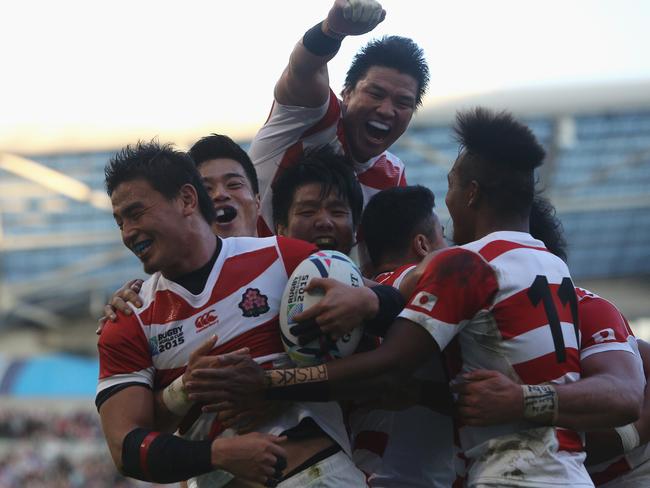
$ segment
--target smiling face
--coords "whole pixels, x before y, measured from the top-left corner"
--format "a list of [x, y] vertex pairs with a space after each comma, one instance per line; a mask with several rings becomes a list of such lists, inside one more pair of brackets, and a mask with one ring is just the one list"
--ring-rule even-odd
[[406, 130], [415, 110], [419, 84], [415, 78], [391, 68], [380, 66], [374, 66], [369, 69], [364, 77], [359, 80], [354, 88], [345, 90], [342, 97], [345, 108], [343, 121], [347, 142], [355, 159], [360, 162], [364, 162], [371, 158], [380, 154], [393, 144]]
[[297, 187], [288, 214], [287, 225], [278, 225], [278, 235], [300, 239], [313, 243], [321, 249], [332, 249], [348, 254], [354, 244], [354, 227], [350, 205], [333, 190], [323, 198], [321, 194], [321, 185], [317, 183], [308, 183]]
[[154, 189], [149, 182], [141, 178], [120, 183], [111, 194], [111, 200], [114, 218], [121, 232], [124, 245], [132, 251], [143, 263], [144, 271], [150, 274], [160, 271], [166, 276], [177, 274], [184, 266], [184, 254], [178, 251], [186, 246], [183, 237], [186, 233], [186, 208], [181, 197], [170, 200]]
[[217, 217], [213, 225], [216, 234], [223, 238], [235, 236], [257, 236], [257, 221], [259, 213], [260, 203], [259, 196], [255, 194], [243, 168], [237, 161], [227, 158], [218, 158], [202, 162], [198, 168], [206, 188], [214, 204]]

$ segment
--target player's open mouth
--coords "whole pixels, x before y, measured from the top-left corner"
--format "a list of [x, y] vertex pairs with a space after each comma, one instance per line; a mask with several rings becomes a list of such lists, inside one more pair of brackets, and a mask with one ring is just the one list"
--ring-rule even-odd
[[233, 207], [228, 206], [217, 209], [216, 214], [216, 219], [217, 223], [223, 224], [228, 223], [235, 219], [237, 215], [237, 210]]
[[373, 139], [380, 141], [384, 140], [388, 136], [390, 132], [391, 127], [387, 124], [377, 121], [373, 121], [366, 122], [366, 129], [369, 136]]
[[337, 246], [337, 240], [332, 237], [317, 237], [313, 242], [319, 249], [324, 250], [336, 250]]
[[153, 240], [149, 239], [148, 240], [144, 240], [137, 243], [132, 246], [132, 250], [136, 256], [141, 257], [149, 248], [152, 244]]

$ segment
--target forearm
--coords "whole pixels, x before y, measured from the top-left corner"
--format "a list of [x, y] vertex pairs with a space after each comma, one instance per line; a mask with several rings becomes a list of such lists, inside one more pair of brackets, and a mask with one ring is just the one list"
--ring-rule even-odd
[[163, 389], [154, 392], [154, 410], [155, 428], [164, 432], [175, 432], [181, 421], [193, 405], [193, 402], [189, 399], [185, 388], [183, 375], [181, 375]]
[[[323, 52], [305, 47], [305, 41], [309, 47], [309, 41], [303, 38], [296, 45], [290, 56], [289, 62], [275, 88], [274, 93], [275, 100], [280, 104], [293, 106], [316, 107], [323, 105], [329, 96], [329, 77], [327, 64], [335, 55], [339, 48], [326, 54], [317, 54]], [[324, 32], [322, 36], [326, 44], [330, 38]], [[341, 42], [332, 40], [336, 44]]]
[[161, 432], [165, 432], [172, 433], [176, 431], [182, 419], [182, 417], [175, 414], [168, 409], [163, 400], [163, 390], [160, 390], [154, 393], [154, 427]]
[[390, 372], [390, 359], [382, 357], [378, 359], [377, 350], [366, 353], [356, 353], [350, 357], [336, 360], [317, 366], [270, 370], [265, 373], [267, 385], [266, 398], [272, 400], [311, 401], [323, 401], [353, 399], [364, 399], [370, 395], [379, 393], [395, 382], [395, 373]]
[[556, 389], [558, 396], [559, 409], [556, 425], [579, 431], [588, 431], [624, 425], [637, 420], [639, 415], [640, 400], [635, 382], [624, 378], [606, 374], [585, 378], [577, 382], [564, 385], [557, 385]]
[[267, 389], [267, 398], [274, 399], [326, 401], [331, 399], [348, 398], [358, 398], [401, 379], [409, 377], [418, 365], [432, 355], [439, 351], [430, 335], [421, 328], [404, 319], [398, 319], [389, 330], [386, 339], [379, 348], [368, 352], [356, 353], [348, 357], [310, 368], [297, 368], [289, 370], [272, 370], [266, 373]]

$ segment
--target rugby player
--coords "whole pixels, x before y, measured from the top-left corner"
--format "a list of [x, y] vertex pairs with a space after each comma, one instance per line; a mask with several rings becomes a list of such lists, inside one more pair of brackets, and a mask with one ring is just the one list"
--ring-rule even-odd
[[330, 88], [327, 64], [336, 54], [344, 37], [369, 33], [384, 19], [385, 12], [376, 0], [336, 0], [326, 18], [308, 30], [292, 51], [287, 66], [274, 88], [274, 100], [269, 118], [253, 140], [249, 152], [258, 172], [262, 199], [262, 219], [260, 223], [260, 235], [268, 235], [272, 229], [272, 202], [273, 186], [277, 173], [297, 163], [307, 149], [329, 145], [338, 153], [344, 153], [351, 158], [353, 168], [361, 185], [365, 200], [381, 189], [405, 184], [404, 164], [387, 150], [405, 131], [415, 110], [421, 103], [429, 81], [429, 72], [422, 50], [410, 39], [394, 36], [371, 41], [355, 57], [347, 73], [341, 101]]
[[642, 378], [633, 356], [626, 351], [611, 351], [606, 359], [595, 353], [580, 364], [576, 294], [567, 266], [528, 233], [530, 212], [534, 194], [534, 170], [542, 163], [544, 152], [528, 128], [515, 121], [509, 114], [478, 109], [458, 114], [456, 129], [462, 149], [448, 176], [449, 188], [446, 200], [454, 225], [454, 242], [461, 245], [438, 253], [429, 261], [408, 304], [377, 349], [311, 368], [263, 371], [248, 360], [219, 370], [222, 400], [236, 402], [250, 394], [279, 399], [306, 398], [323, 400], [346, 395], [357, 395], [377, 375], [408, 375], [428, 358], [436, 358], [447, 345], [457, 352], [456, 389], [465, 399], [477, 380], [490, 379], [494, 371], [519, 380], [522, 384], [483, 383], [499, 401], [479, 411], [468, 401], [460, 404], [465, 420], [459, 433], [462, 450], [470, 462], [467, 478], [468, 486], [593, 486], [583, 465], [584, 453], [578, 431], [626, 424], [638, 419], [642, 396]]
[[[324, 404], [291, 403], [257, 430], [264, 432], [226, 438], [219, 436], [222, 430], [214, 414], [196, 409], [184, 391], [186, 364], [197, 357], [192, 351], [232, 352], [231, 362], [250, 355], [265, 365], [285, 358], [278, 331], [277, 316], [281, 294], [291, 270], [317, 248], [305, 242], [280, 237], [219, 239], [210, 229], [215, 210], [189, 157], [166, 146], [143, 144], [126, 148], [112, 159], [106, 169], [106, 185], [124, 244], [140, 258], [146, 272], [154, 274], [142, 285], [142, 304], [129, 315], [118, 314], [118, 321], [108, 323], [99, 340], [100, 376], [96, 401], [107, 441], [116, 465], [129, 477], [165, 483], [190, 479], [190, 486], [221, 486], [236, 478], [279, 486], [302, 486], [315, 480], [325, 486], [365, 486], [364, 478], [348, 457], [348, 441], [338, 405], [332, 402]], [[180, 437], [154, 430], [160, 411], [167, 418], [178, 418]], [[217, 324], [220, 336], [217, 349], [213, 335]], [[211, 368], [223, 365], [223, 358], [212, 361]]]

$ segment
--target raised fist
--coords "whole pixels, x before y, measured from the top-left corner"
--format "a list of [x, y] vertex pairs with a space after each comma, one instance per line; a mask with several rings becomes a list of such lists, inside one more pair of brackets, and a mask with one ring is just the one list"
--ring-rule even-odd
[[331, 33], [339, 36], [352, 35], [360, 35], [372, 31], [378, 24], [384, 20], [386, 12], [376, 0], [336, 0], [328, 15], [326, 22], [327, 30]]

